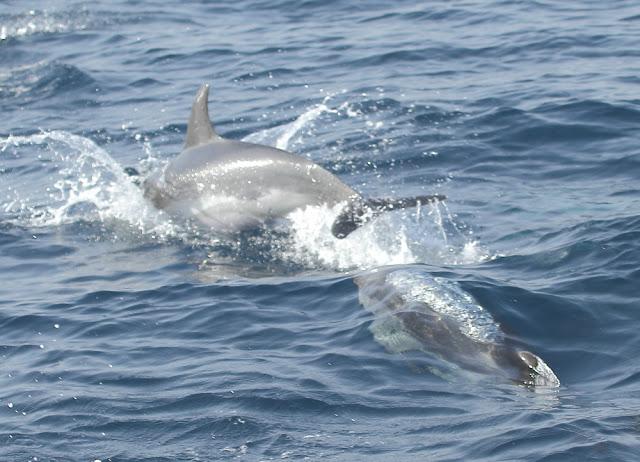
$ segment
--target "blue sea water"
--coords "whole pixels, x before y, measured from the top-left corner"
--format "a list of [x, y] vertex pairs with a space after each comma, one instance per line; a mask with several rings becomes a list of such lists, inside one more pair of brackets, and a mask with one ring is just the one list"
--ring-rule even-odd
[[[93, 2], [9, 0], [0, 4], [0, 461], [28, 461], [389, 460], [517, 460], [538, 461], [639, 460], [640, 451], [640, 141], [640, 5], [630, 1], [501, 1], [427, 2], [244, 0], [228, 3], [153, 0]], [[211, 83], [210, 113], [220, 134], [280, 147], [313, 159], [363, 194], [376, 197], [446, 194], [446, 203], [385, 214], [340, 242], [329, 234], [333, 209], [311, 207], [291, 214], [287, 232], [260, 231], [232, 237], [203, 234], [153, 208], [124, 168], [133, 167], [145, 177], [181, 151], [192, 97], [202, 82]], [[531, 389], [491, 374], [473, 373], [430, 349], [393, 351], [359, 285], [377, 271], [421, 275], [423, 288], [443, 309], [469, 312], [470, 328], [496, 330], [510, 342], [543, 358], [559, 379], [561, 386]]]

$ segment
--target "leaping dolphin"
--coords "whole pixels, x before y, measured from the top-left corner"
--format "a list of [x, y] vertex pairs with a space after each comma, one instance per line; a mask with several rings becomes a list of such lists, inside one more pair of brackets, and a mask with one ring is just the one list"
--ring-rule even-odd
[[217, 232], [234, 232], [257, 227], [287, 216], [291, 212], [307, 205], [321, 205], [334, 206], [342, 202], [344, 206], [332, 225], [332, 234], [338, 238], [343, 238], [376, 216], [385, 211], [443, 200], [445, 196], [431, 195], [399, 199], [366, 199], [334, 175], [310, 160], [283, 150], [262, 145], [227, 139], [217, 134], [209, 118], [208, 107], [209, 86], [205, 84], [200, 87], [193, 104], [183, 151], [168, 163], [164, 170], [155, 173], [144, 182], [145, 195], [158, 207], [172, 214], [196, 221]]

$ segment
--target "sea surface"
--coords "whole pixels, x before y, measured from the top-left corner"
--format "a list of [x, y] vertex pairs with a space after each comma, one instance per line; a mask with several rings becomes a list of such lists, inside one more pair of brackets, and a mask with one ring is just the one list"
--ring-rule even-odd
[[[635, 1], [449, 1], [243, 0], [232, 2], [125, 0], [91, 2], [8, 0], [0, 4], [0, 462], [54, 461], [171, 462], [232, 460], [437, 461], [640, 461], [640, 4]], [[174, 157], [183, 146], [191, 103], [199, 85], [211, 84], [210, 113], [218, 132], [227, 137], [281, 147], [314, 160], [367, 197], [404, 197], [423, 194], [446, 194], [446, 202], [386, 213], [340, 241], [329, 232], [336, 211], [323, 206], [292, 212], [280, 230], [260, 229], [231, 236], [203, 232], [154, 208], [141, 193], [140, 181]], [[559, 378], [560, 386], [531, 387], [469, 365], [430, 346], [404, 348], [385, 326], [385, 302], [373, 306], [362, 295], [374, 291], [381, 273], [423, 306], [434, 306], [484, 341], [509, 344], [539, 355]]]

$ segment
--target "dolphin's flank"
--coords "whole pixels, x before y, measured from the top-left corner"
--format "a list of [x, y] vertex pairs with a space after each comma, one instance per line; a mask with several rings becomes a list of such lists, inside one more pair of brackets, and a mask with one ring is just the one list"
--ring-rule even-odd
[[287, 215], [298, 208], [313, 205], [334, 206], [341, 203], [345, 206], [332, 225], [333, 236], [343, 238], [383, 212], [443, 200], [445, 196], [435, 195], [396, 199], [366, 199], [331, 173], [308, 159], [273, 147], [226, 139], [217, 134], [209, 118], [208, 105], [209, 86], [205, 84], [199, 89], [193, 104], [183, 151], [168, 163], [164, 170], [155, 173], [144, 182], [145, 195], [158, 207], [173, 215], [192, 219], [216, 232], [235, 232], [264, 225]]

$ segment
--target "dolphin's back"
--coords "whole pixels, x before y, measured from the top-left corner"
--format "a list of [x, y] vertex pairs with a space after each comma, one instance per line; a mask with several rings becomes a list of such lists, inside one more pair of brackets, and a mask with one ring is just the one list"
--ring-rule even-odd
[[193, 103], [183, 151], [162, 170], [144, 181], [145, 194], [159, 208], [166, 210], [169, 214], [192, 218], [215, 231], [237, 231], [258, 226], [287, 215], [294, 210], [307, 206], [322, 205], [333, 206], [344, 203], [331, 228], [333, 236], [343, 238], [376, 216], [386, 211], [442, 200], [443, 196], [434, 195], [409, 198], [364, 200], [359, 194], [331, 173], [310, 160], [279, 149], [261, 145], [226, 139], [217, 134], [209, 118], [208, 105], [208, 85], [202, 85]]
[[307, 196], [305, 204], [334, 204], [359, 195], [334, 175], [308, 159], [276, 148], [232, 140], [221, 139], [211, 143], [186, 150], [174, 159], [165, 171], [165, 180], [179, 187], [188, 188], [199, 181], [205, 181], [219, 192], [239, 197], [258, 199], [264, 189], [285, 189], [290, 192]]
[[328, 171], [308, 159], [275, 148], [232, 140], [219, 138], [208, 143], [186, 149], [170, 162], [162, 173], [144, 183], [148, 194], [158, 206], [170, 212], [192, 217], [209, 226], [224, 231], [235, 231], [256, 226], [272, 219], [282, 217], [300, 207], [325, 204], [330, 206], [359, 197], [357, 193]]

